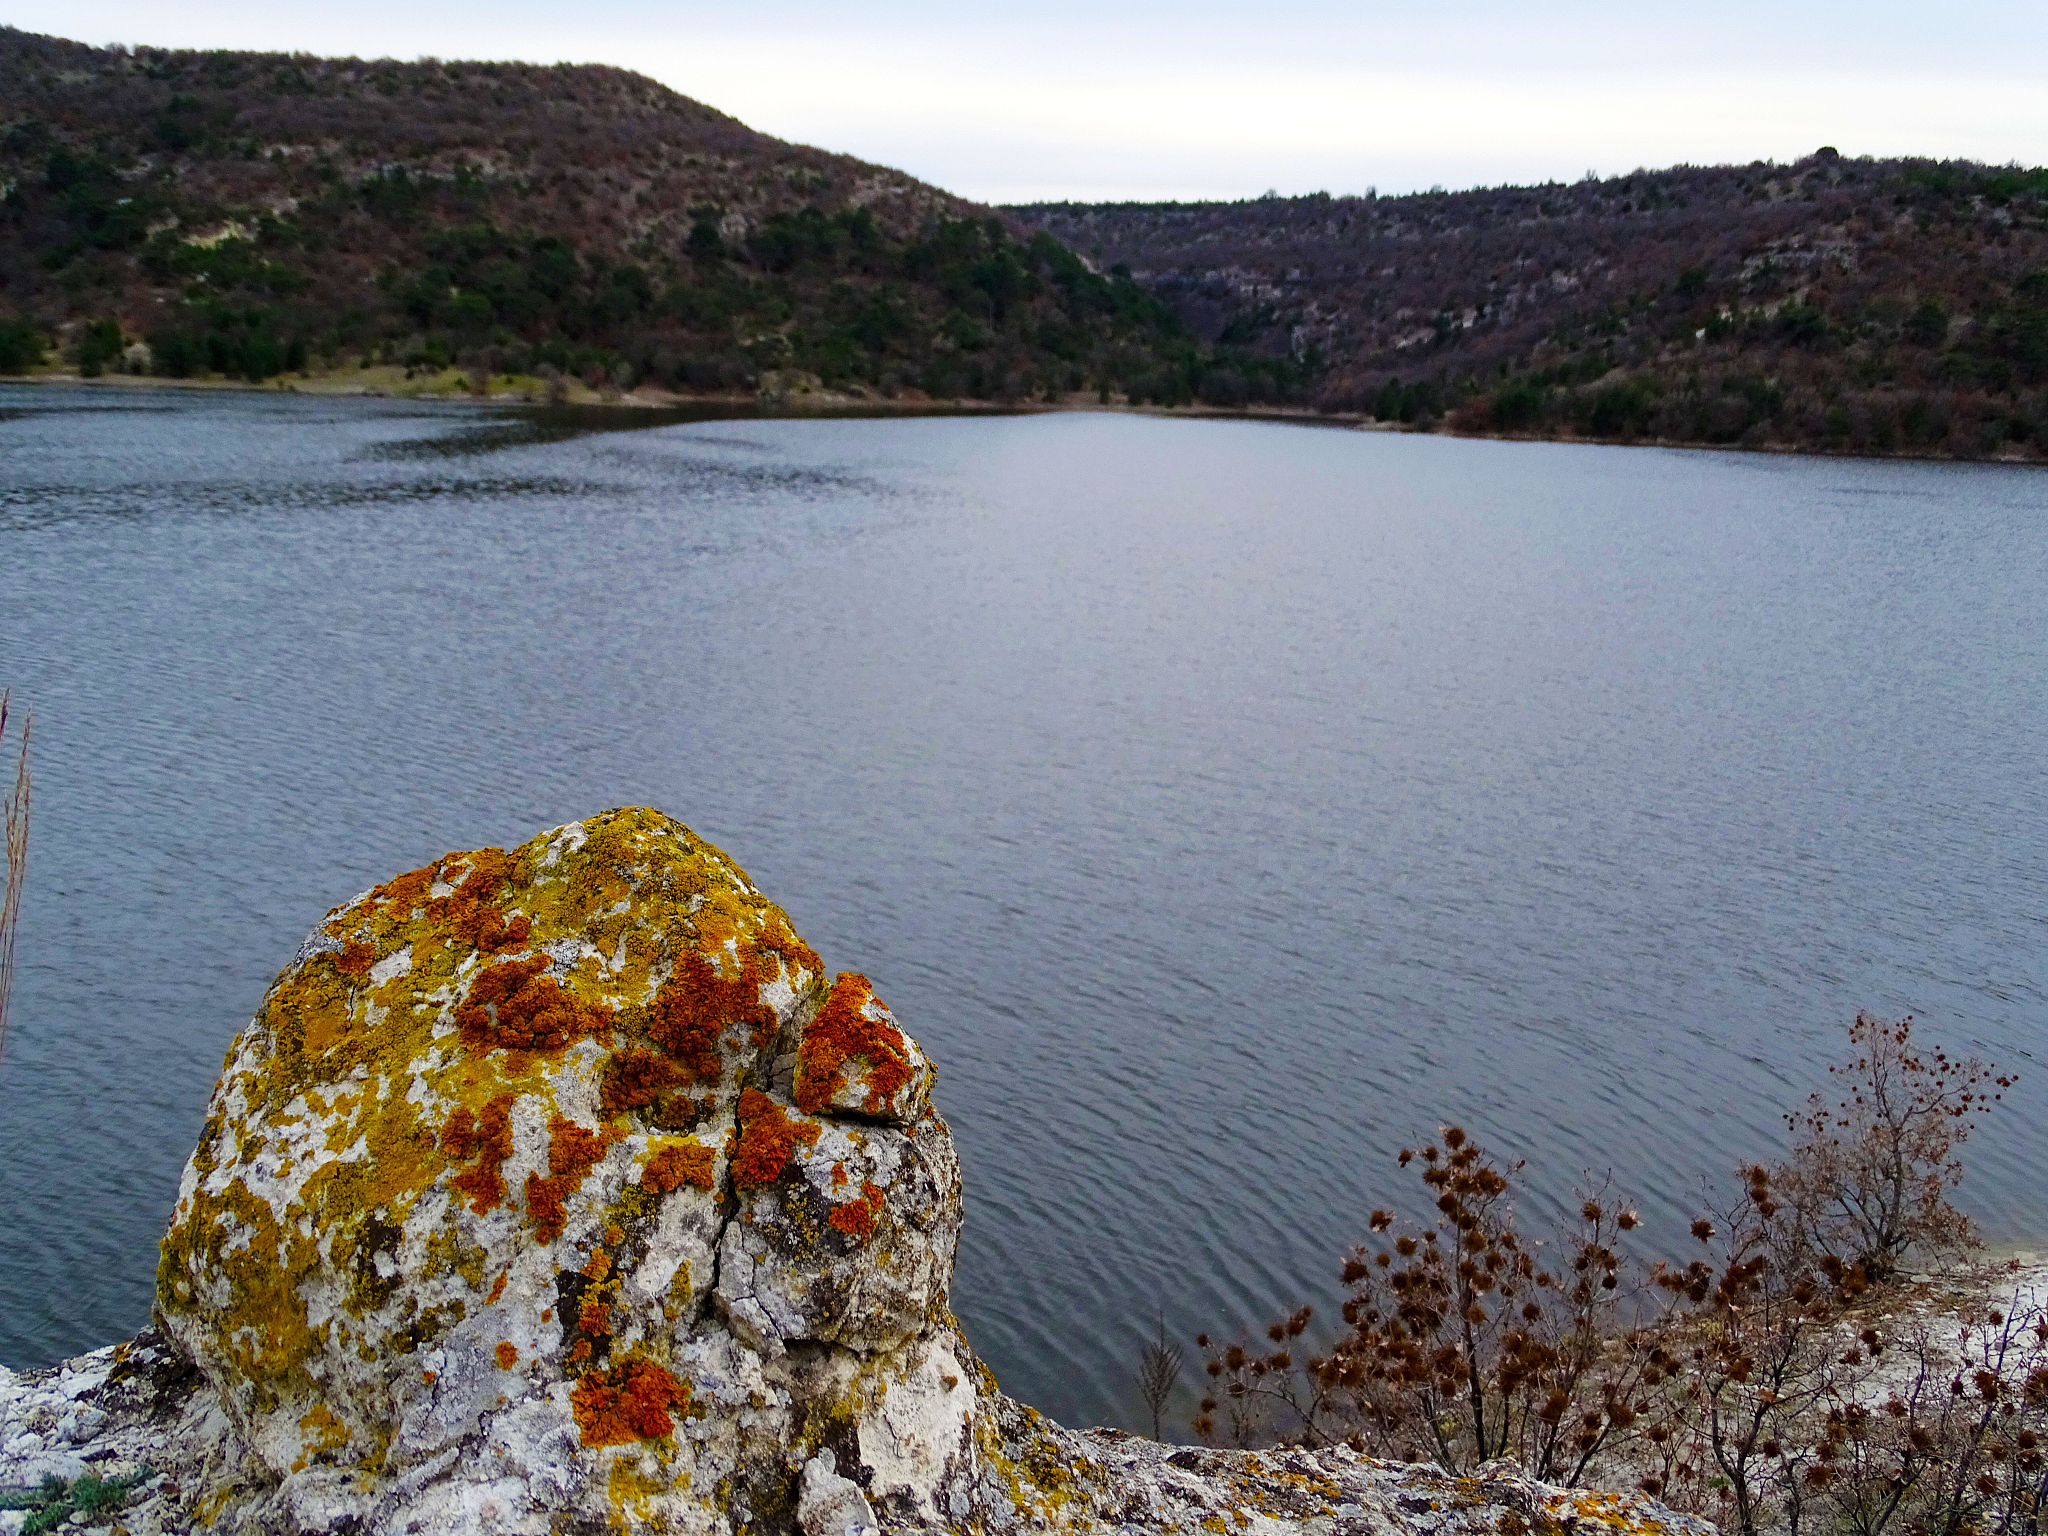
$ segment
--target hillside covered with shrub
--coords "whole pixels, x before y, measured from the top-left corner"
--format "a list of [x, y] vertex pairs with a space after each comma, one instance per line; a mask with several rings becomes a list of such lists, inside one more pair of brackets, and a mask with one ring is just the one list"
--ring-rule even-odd
[[[750, 391], [769, 370], [804, 372], [853, 393], [1013, 400], [1079, 390], [1181, 392], [1208, 362], [1161, 302], [1134, 283], [1095, 274], [1060, 243], [892, 170], [770, 138], [638, 75], [608, 67], [338, 60], [289, 55], [98, 48], [0, 28], [0, 372], [47, 364], [245, 378], [377, 364], [564, 375], [604, 389], [651, 383], [682, 391]], [[1287, 359], [1251, 363], [1288, 391], [1302, 371]]]
[[1271, 197], [1229, 204], [1039, 205], [1009, 210], [1028, 228], [1051, 234], [1109, 271], [1129, 271], [1205, 341], [1293, 361], [1314, 373], [1321, 408], [1470, 430], [1980, 457], [2048, 454], [2048, 171], [1952, 162], [1851, 160], [1826, 149], [1793, 164], [1673, 169], [1577, 183], [1390, 197]]

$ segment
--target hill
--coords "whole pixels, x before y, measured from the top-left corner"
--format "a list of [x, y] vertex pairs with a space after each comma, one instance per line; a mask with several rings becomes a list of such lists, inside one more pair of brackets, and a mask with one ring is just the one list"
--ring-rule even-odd
[[1383, 197], [1269, 197], [1240, 203], [1014, 207], [1009, 213], [1168, 301], [1197, 338], [1294, 363], [1312, 375], [1321, 408], [1470, 430], [1963, 456], [2042, 456], [2048, 438], [2048, 169], [1844, 158], [1826, 149], [1795, 163], [1667, 170], [1567, 184]]
[[[1013, 399], [1075, 390], [1121, 390], [1198, 356], [1169, 310], [1133, 282], [1100, 277], [1048, 234], [1026, 235], [997, 214], [891, 170], [774, 139], [636, 74], [606, 67], [317, 59], [299, 55], [100, 48], [0, 28], [0, 371], [17, 371], [51, 355], [88, 373], [116, 368], [248, 378], [371, 365], [560, 375], [609, 389], [648, 381], [686, 392], [750, 391], [775, 374], [809, 375], [855, 394]], [[1299, 371], [1281, 359], [1267, 370], [1290, 379]]]

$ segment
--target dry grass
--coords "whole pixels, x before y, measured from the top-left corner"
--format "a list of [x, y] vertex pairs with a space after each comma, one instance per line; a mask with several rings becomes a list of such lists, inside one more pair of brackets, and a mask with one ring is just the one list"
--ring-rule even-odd
[[[4, 888], [0, 888], [0, 1049], [4, 1049], [8, 1006], [14, 973], [16, 933], [26, 868], [31, 784], [28, 757], [32, 718], [25, 710], [21, 716], [15, 778], [4, 805], [4, 837], [6, 853], [6, 874]], [[10, 694], [0, 690], [0, 746], [5, 743], [11, 700]]]

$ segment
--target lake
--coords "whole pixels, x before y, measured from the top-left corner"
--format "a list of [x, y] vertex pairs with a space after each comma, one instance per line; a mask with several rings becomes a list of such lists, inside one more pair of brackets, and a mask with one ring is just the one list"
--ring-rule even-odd
[[2039, 1130], [2048, 1097], [2048, 475], [2022, 469], [1493, 442], [1124, 415], [694, 421], [244, 394], [0, 387], [0, 677], [35, 714], [33, 843], [11, 1026], [0, 1063], [0, 1361], [34, 1365], [127, 1335], [147, 1320], [158, 1238], [224, 1050], [309, 926], [332, 904], [446, 850], [501, 843], [621, 803], [658, 805], [732, 853], [832, 967], [862, 970], [936, 1059], [969, 1199], [954, 1306], [1006, 1389], [1070, 1423], [1142, 1422], [1132, 1372], [1143, 1336], [1252, 1325], [1305, 1298], [1331, 1311], [1337, 1266], [1373, 1207], [1412, 1193], [1393, 1155], [1451, 1121], [1528, 1167], [1524, 1219], [1536, 1225], [1607, 1175], [1641, 1204], [1645, 1252], [1675, 1251], [1709, 1181], [1783, 1149], [1785, 1112], [1821, 1083], [1857, 1010], [1915, 1014], [1926, 1037], [2019, 1070], [2019, 1086], [1968, 1146], [1964, 1202], [1994, 1238], [2048, 1233]]

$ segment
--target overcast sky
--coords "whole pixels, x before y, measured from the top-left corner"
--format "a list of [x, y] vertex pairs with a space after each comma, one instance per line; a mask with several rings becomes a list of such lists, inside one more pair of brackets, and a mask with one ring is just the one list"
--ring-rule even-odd
[[1827, 143], [1847, 154], [1915, 154], [2048, 163], [2048, 2], [1951, 0], [1951, 4], [1729, 0], [1681, 5], [1584, 0], [1377, 3], [1373, 0], [1017, 0], [1002, 6], [950, 0], [784, 0], [760, 7], [624, 0], [578, 5], [521, 0], [185, 0], [16, 0], [0, 17], [15, 26], [81, 40], [387, 56], [603, 62], [639, 69], [762, 130], [901, 168], [958, 193], [985, 201], [1237, 198], [1266, 191], [1388, 192], [1614, 174], [1640, 166], [1795, 158]]

